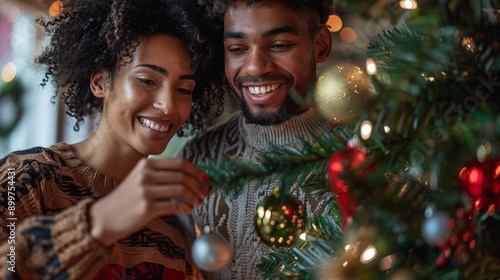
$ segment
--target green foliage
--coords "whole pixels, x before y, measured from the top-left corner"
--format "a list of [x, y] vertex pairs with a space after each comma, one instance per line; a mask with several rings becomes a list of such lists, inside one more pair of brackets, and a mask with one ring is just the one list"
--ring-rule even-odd
[[325, 193], [328, 189], [326, 178], [324, 174], [326, 164], [333, 152], [344, 146], [348, 139], [352, 137], [352, 128], [344, 127], [340, 127], [334, 129], [331, 133], [325, 131], [314, 137], [314, 143], [309, 143], [304, 140], [302, 149], [287, 146], [279, 147], [274, 147], [264, 153], [260, 154], [256, 163], [247, 162], [237, 158], [228, 157], [217, 161], [213, 160], [199, 165], [212, 179], [213, 188], [221, 188], [226, 195], [237, 196], [250, 182], [261, 183], [271, 180], [278, 180], [280, 183], [280, 193], [289, 193], [289, 187], [296, 184], [304, 188], [307, 193], [311, 195], [311, 198]]

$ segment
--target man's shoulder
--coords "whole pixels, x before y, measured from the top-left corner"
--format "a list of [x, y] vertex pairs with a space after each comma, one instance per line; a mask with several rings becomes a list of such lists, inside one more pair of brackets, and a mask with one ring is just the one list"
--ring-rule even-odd
[[218, 153], [223, 153], [228, 143], [233, 143], [238, 142], [239, 134], [239, 123], [241, 118], [241, 114], [237, 113], [225, 121], [218, 124], [212, 127], [203, 133], [195, 136], [186, 142], [178, 155], [179, 156], [194, 161], [202, 160], [206, 158], [217, 157]]
[[187, 142], [189, 144], [194, 144], [199, 143], [219, 141], [227, 137], [230, 133], [238, 130], [238, 124], [240, 120], [241, 116], [240, 114], [235, 114], [228, 119], [208, 129], [204, 132], [194, 137]]

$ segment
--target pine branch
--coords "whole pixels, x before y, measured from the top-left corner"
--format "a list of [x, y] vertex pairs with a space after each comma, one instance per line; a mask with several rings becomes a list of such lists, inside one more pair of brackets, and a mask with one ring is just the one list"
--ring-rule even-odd
[[332, 132], [323, 131], [318, 135], [314, 136], [313, 144], [303, 139], [301, 140], [303, 147], [300, 149], [288, 146], [278, 147], [274, 147], [267, 151], [259, 154], [257, 162], [247, 162], [237, 158], [229, 157], [216, 161], [209, 161], [199, 165], [212, 179], [213, 188], [221, 188], [226, 195], [235, 196], [239, 195], [245, 187], [252, 183], [255, 185], [273, 180], [278, 180], [280, 184], [280, 192], [286, 194], [290, 192], [290, 188], [295, 184], [306, 187], [308, 192], [312, 192], [316, 195], [327, 192], [327, 185], [325, 180], [319, 177], [324, 177], [324, 172], [326, 164], [333, 152], [338, 149], [345, 146], [348, 139], [352, 138], [352, 133], [348, 127], [335, 128]]

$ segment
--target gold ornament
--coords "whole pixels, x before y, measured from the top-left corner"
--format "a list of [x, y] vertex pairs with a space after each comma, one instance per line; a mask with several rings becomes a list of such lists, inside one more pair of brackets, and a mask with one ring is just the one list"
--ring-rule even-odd
[[372, 91], [368, 78], [360, 67], [350, 64], [341, 64], [325, 70], [318, 80], [315, 93], [315, 102], [321, 114], [327, 119], [333, 123], [338, 124], [343, 124], [355, 120], [359, 117], [363, 110], [367, 108], [369, 98]]

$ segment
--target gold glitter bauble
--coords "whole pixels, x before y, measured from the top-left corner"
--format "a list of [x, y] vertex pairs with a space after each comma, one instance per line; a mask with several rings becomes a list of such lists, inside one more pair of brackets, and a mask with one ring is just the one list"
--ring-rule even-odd
[[372, 91], [368, 78], [359, 66], [349, 64], [341, 64], [325, 70], [318, 80], [315, 95], [315, 102], [321, 114], [327, 119], [333, 123], [337, 123], [341, 124], [356, 120], [367, 106], [370, 95]]

